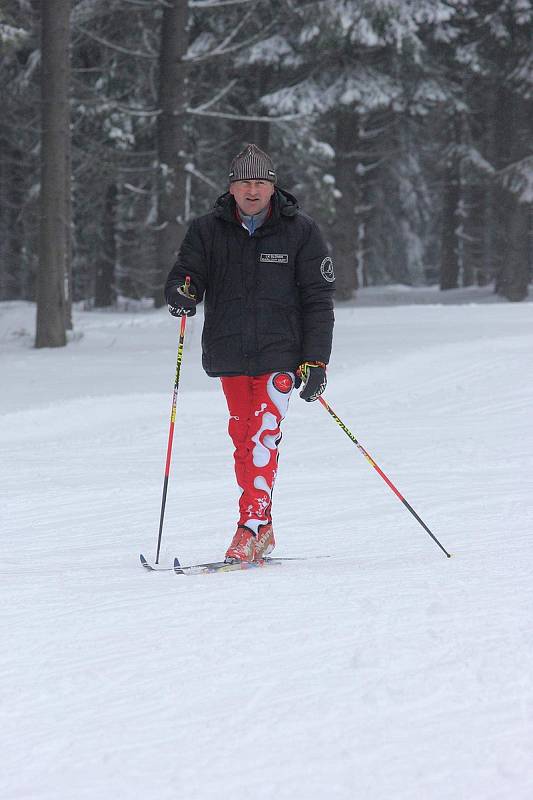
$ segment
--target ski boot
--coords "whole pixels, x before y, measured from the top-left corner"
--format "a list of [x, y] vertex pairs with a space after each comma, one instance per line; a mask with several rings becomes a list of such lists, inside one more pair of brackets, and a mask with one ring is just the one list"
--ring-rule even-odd
[[236, 563], [240, 561], [252, 562], [255, 560], [261, 560], [256, 558], [257, 546], [256, 537], [250, 529], [244, 526], [239, 526], [225, 555], [224, 559], [226, 563]]
[[258, 561], [263, 559], [273, 551], [275, 547], [275, 539], [272, 524], [268, 523], [259, 527], [259, 531], [256, 540], [256, 551], [255, 560]]

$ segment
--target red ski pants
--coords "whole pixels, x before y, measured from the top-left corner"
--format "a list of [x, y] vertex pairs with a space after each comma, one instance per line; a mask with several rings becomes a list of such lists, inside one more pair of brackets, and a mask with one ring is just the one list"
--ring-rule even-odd
[[278, 457], [278, 448], [281, 438], [280, 424], [286, 415], [291, 394], [294, 387], [294, 375], [289, 372], [275, 372], [257, 376], [234, 376], [221, 378], [230, 416], [228, 431], [235, 447], [234, 456], [236, 480], [241, 492], [239, 503], [239, 525], [245, 525], [257, 533], [260, 525], [271, 522], [272, 494], [277, 471]]

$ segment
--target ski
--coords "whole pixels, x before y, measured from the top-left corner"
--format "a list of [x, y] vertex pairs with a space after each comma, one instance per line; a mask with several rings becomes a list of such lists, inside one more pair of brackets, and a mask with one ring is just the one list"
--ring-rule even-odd
[[301, 560], [299, 559], [280, 559], [282, 558], [272, 559], [268, 558], [258, 562], [242, 562], [230, 564], [224, 561], [212, 562], [208, 562], [201, 564], [186, 565], [182, 566], [176, 557], [173, 567], [169, 567], [150, 564], [145, 557], [141, 554], [140, 559], [142, 566], [149, 571], [165, 571], [170, 572], [174, 571], [178, 574], [205, 574], [213, 572], [223, 572], [247, 569], [267, 566], [272, 563], [278, 564], [285, 560]]
[[153, 565], [149, 563], [142, 553], [140, 556], [140, 560], [143, 567], [150, 571], [173, 571], [174, 567], [166, 567], [157, 565]]
[[267, 558], [260, 561], [228, 563], [224, 561], [213, 562], [202, 564], [182, 566], [177, 558], [174, 560], [174, 570], [176, 574], [181, 575], [208, 574], [213, 573], [262, 568], [273, 565], [280, 565], [284, 559], [278, 558]]
[[143, 567], [149, 571], [166, 571], [170, 572], [174, 571], [178, 574], [198, 574], [223, 571], [231, 571], [267, 566], [270, 564], [280, 564], [284, 562], [297, 561], [305, 561], [315, 559], [321, 559], [328, 558], [331, 556], [325, 555], [293, 557], [268, 557], [260, 562], [241, 562], [237, 564], [228, 564], [224, 561], [208, 562], [203, 564], [187, 565], [182, 566], [176, 557], [174, 566], [170, 567], [150, 564], [143, 554], [140, 554], [140, 560]]

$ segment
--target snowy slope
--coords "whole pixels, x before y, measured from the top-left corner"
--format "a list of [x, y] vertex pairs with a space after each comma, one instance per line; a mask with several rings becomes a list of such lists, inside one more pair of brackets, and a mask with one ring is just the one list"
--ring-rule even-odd
[[[294, 396], [286, 422], [274, 506], [279, 555], [327, 554], [332, 557], [258, 571], [193, 577], [146, 573], [138, 564], [138, 554], [154, 555], [177, 345], [176, 323], [165, 312], [76, 313], [74, 341], [59, 351], [31, 349], [34, 307], [21, 303], [0, 303], [1, 578], [0, 609], [3, 639], [0, 657], [0, 797], [4, 800], [212, 799], [342, 800], [529, 800], [533, 795], [533, 587], [532, 508], [533, 304], [493, 303], [441, 305], [397, 295], [388, 308], [369, 295], [363, 305], [339, 309], [327, 400], [455, 557], [447, 560], [319, 404], [307, 405]], [[200, 314], [188, 326], [164, 538], [164, 562], [176, 554], [185, 562], [221, 557], [233, 532], [237, 494], [232, 473], [225, 404], [217, 382], [204, 376], [199, 365]]]

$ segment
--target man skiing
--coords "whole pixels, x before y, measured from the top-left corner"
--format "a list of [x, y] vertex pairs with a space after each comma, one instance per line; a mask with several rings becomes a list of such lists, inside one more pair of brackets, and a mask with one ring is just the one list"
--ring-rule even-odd
[[326, 388], [326, 370], [332, 345], [334, 273], [327, 247], [315, 222], [299, 210], [295, 197], [276, 186], [276, 173], [270, 157], [254, 144], [250, 144], [233, 159], [229, 174], [229, 191], [220, 196], [211, 212], [192, 221], [166, 283], [165, 294], [169, 309], [174, 316], [195, 315], [197, 302], [204, 300], [205, 316], [202, 340], [202, 365], [209, 376], [220, 377], [229, 412], [229, 433], [235, 446], [234, 463], [237, 482], [241, 491], [237, 529], [225, 556], [226, 562], [260, 561], [275, 548], [272, 520], [272, 494], [277, 470], [281, 420], [285, 417], [293, 387], [304, 384], [300, 396], [308, 402], [316, 400]]

